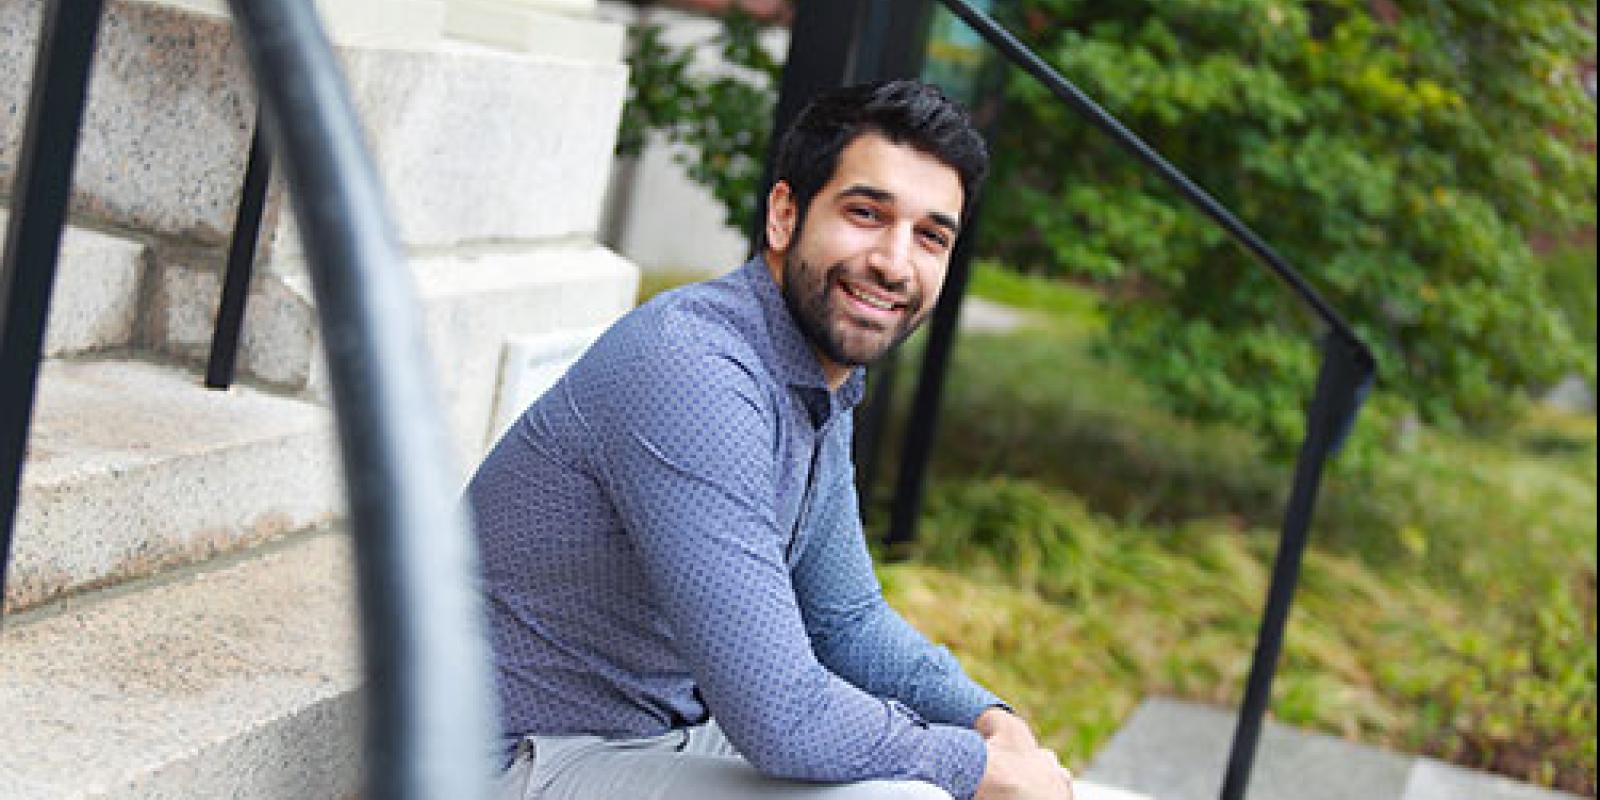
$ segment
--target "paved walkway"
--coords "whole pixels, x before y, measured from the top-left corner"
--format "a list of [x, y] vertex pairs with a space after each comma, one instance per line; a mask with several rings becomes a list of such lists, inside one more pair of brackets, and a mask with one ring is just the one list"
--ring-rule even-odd
[[[1438, 760], [1395, 753], [1269, 722], [1265, 727], [1254, 766], [1248, 800], [1578, 800], [1576, 796], [1521, 783], [1494, 774], [1464, 769]], [[1087, 781], [1158, 800], [1218, 800], [1220, 787], [1234, 728], [1234, 711], [1160, 698], [1145, 700], [1107, 745], [1097, 754], [1083, 777]]]
[[1029, 320], [1029, 315], [1026, 311], [994, 301], [968, 294], [962, 302], [959, 320], [960, 330], [1000, 333], [1012, 332], [1025, 325]]

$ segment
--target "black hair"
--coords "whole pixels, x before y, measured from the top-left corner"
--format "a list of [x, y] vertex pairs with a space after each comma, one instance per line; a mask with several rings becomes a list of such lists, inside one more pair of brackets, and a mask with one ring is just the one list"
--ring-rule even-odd
[[[788, 182], [798, 208], [797, 224], [802, 225], [812, 199], [833, 176], [842, 150], [863, 133], [877, 133], [895, 143], [910, 146], [945, 163], [957, 172], [963, 189], [963, 220], [971, 209], [974, 194], [988, 172], [988, 149], [966, 110], [935, 86], [913, 80], [892, 80], [845, 87], [819, 95], [806, 106], [780, 140], [773, 180]], [[765, 223], [760, 228], [765, 245]]]

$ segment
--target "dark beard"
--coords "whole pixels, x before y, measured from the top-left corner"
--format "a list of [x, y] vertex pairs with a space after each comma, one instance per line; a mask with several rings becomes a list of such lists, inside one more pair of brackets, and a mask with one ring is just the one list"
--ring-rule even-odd
[[[808, 284], [806, 278], [816, 273], [800, 260], [792, 248], [784, 257], [781, 293], [786, 306], [807, 341], [824, 356], [835, 363], [852, 367], [870, 364], [901, 343], [915, 330], [921, 320], [908, 314], [885, 345], [864, 353], [848, 352], [842, 333], [829, 326], [830, 312], [829, 296], [831, 288], [847, 270], [842, 262], [832, 266], [822, 275], [820, 284]], [[918, 299], [914, 297], [911, 304], [913, 308], [919, 306]]]

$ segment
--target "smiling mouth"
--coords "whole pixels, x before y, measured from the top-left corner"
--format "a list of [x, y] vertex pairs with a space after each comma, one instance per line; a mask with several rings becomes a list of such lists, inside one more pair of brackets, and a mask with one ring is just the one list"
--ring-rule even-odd
[[868, 307], [884, 313], [890, 313], [895, 312], [904, 307], [904, 303], [874, 295], [866, 292], [856, 286], [841, 280], [839, 284], [842, 290], [851, 298]]

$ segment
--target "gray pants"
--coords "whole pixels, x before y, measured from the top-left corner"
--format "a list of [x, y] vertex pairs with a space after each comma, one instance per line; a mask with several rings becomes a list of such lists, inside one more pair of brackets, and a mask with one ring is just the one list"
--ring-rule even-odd
[[794, 800], [952, 800], [948, 792], [931, 784], [913, 781], [870, 781], [848, 784], [822, 784], [780, 780], [762, 776], [734, 749], [714, 720], [701, 725], [641, 739], [609, 740], [594, 736], [532, 737], [524, 742], [514, 762], [502, 776], [496, 796], [501, 800]]

